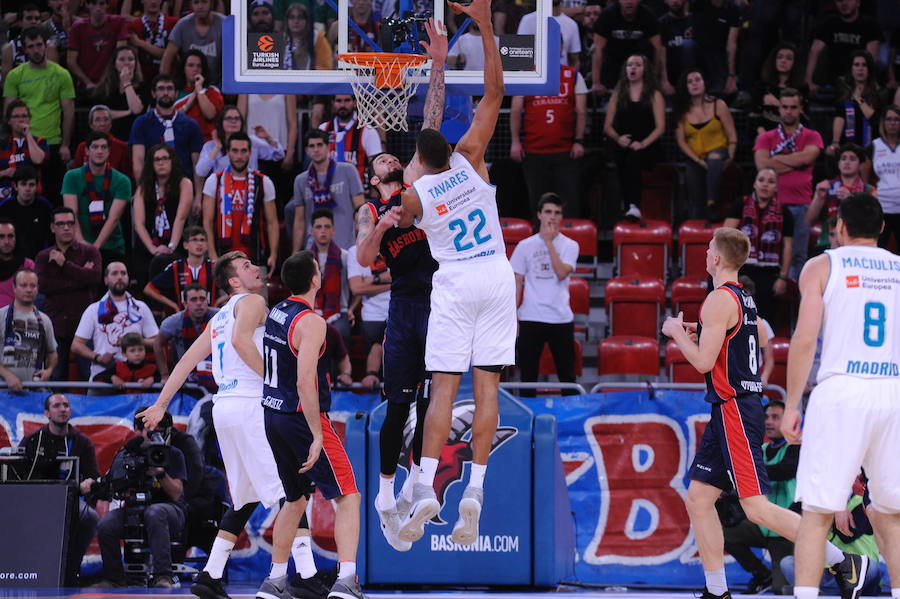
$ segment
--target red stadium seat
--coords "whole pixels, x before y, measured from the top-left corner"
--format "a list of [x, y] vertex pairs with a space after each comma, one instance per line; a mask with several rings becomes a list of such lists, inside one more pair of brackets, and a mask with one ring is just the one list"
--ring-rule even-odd
[[[560, 231], [566, 236], [577, 242], [579, 246], [579, 261], [576, 268], [576, 273], [583, 274], [594, 274], [597, 266], [598, 246], [598, 236], [596, 224], [590, 220], [582, 219], [564, 219]], [[581, 258], [589, 258], [590, 262], [583, 262]]]
[[678, 238], [678, 250], [680, 258], [682, 276], [706, 276], [706, 252], [714, 231], [722, 223], [713, 223], [703, 220], [690, 220], [685, 222], [679, 227]]
[[[540, 357], [539, 366], [539, 375], [546, 376], [557, 374], [556, 366], [551, 353], [549, 349], [549, 345], [545, 344]], [[576, 376], [582, 376], [583, 370], [583, 352], [582, 343], [578, 340], [574, 340], [575, 362], [575, 372]]]
[[659, 347], [655, 338], [639, 336], [612, 336], [604, 339], [598, 344], [598, 371], [600, 375], [626, 375], [630, 374], [655, 376], [659, 376]]
[[589, 283], [584, 279], [579, 277], [569, 277], [569, 284], [570, 306], [574, 314], [575, 318], [575, 332], [584, 334], [586, 340], [588, 336], [588, 326], [590, 307]]
[[[776, 336], [790, 337], [797, 320], [799, 310], [800, 296], [798, 284], [792, 280], [788, 280], [786, 287], [786, 291], [783, 295], [775, 297], [776, 309], [776, 314], [774, 320], [767, 318], [774, 331]], [[766, 314], [762, 316], [766, 319]]]
[[775, 365], [768, 382], [774, 385], [778, 385], [786, 389], [786, 380], [788, 351], [790, 342], [788, 338], [782, 337], [775, 337], [769, 341], [773, 349]]
[[691, 365], [685, 357], [674, 341], [670, 340], [667, 344], [665, 350], [665, 367], [669, 382], [678, 383], [701, 383], [705, 382], [704, 376]]
[[507, 217], [501, 217], [500, 221], [503, 237], [506, 247], [507, 257], [511, 257], [513, 251], [516, 245], [521, 241], [532, 235], [532, 224], [523, 219]]
[[621, 221], [615, 225], [613, 232], [613, 244], [616, 263], [616, 271], [618, 275], [636, 275], [666, 279], [669, 251], [672, 240], [672, 229], [665, 221], [644, 220], [639, 222]]
[[686, 276], [678, 279], [671, 284], [671, 302], [673, 315], [677, 315], [679, 311], [684, 312], [684, 322], [697, 322], [698, 320], [700, 306], [709, 292], [708, 283], [708, 279]]
[[656, 339], [658, 336], [659, 320], [665, 305], [665, 287], [660, 279], [645, 277], [617, 277], [609, 280], [606, 286], [605, 295], [610, 335], [642, 336]]
[[656, 219], [668, 222], [672, 222], [672, 215], [676, 200], [676, 191], [681, 187], [679, 173], [671, 164], [658, 164], [653, 170], [642, 172], [642, 186], [641, 209], [642, 217], [646, 219]]

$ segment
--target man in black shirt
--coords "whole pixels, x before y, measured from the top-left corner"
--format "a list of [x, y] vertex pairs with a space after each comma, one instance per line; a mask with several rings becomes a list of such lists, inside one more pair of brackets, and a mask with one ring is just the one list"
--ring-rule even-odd
[[[836, 0], [835, 5], [839, 14], [826, 17], [814, 31], [806, 71], [806, 82], [812, 95], [816, 95], [821, 85], [833, 85], [836, 78], [849, 73], [849, 57], [854, 50], [865, 49], [876, 61], [878, 57], [881, 34], [878, 24], [872, 17], [859, 14], [860, 0]], [[827, 68], [818, 66], [823, 50], [827, 59]]]
[[38, 177], [37, 172], [32, 166], [25, 166], [17, 169], [13, 176], [15, 195], [4, 200], [0, 206], [0, 218], [8, 219], [14, 224], [16, 231], [29, 232], [18, 240], [18, 251], [21, 256], [34, 259], [38, 252], [49, 245], [53, 206], [47, 199], [38, 195]]
[[706, 89], [710, 92], [722, 92], [728, 96], [737, 92], [736, 63], [737, 43], [740, 15], [738, 9], [731, 0], [695, 0], [692, 5], [693, 38], [696, 44], [698, 61], [706, 76]]
[[669, 10], [659, 20], [659, 28], [662, 44], [665, 50], [666, 58], [666, 75], [671, 84], [676, 84], [681, 74], [686, 70], [696, 65], [695, 51], [696, 45], [693, 38], [694, 31], [687, 0], [665, 0]]
[[597, 95], [604, 95], [617, 83], [623, 63], [631, 55], [638, 54], [646, 56], [654, 64], [663, 93], [674, 94], [674, 89], [666, 76], [665, 52], [660, 39], [658, 22], [651, 10], [640, 4], [640, 0], [621, 0], [606, 7], [602, 12], [595, 25], [594, 32], [594, 51], [592, 67], [593, 92]]

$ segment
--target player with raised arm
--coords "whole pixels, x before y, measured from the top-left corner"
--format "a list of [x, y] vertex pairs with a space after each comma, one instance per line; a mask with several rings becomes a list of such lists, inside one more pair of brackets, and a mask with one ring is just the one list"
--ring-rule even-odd
[[[682, 314], [665, 319], [661, 332], [674, 340], [692, 366], [705, 375], [707, 387], [706, 400], [712, 404], [711, 416], [688, 474], [691, 480], [687, 493], [686, 504], [704, 571], [706, 586], [701, 599], [730, 599], [724, 569], [724, 536], [714, 504], [724, 491], [735, 490], [748, 519], [792, 541], [796, 539], [800, 521], [799, 515], [768, 500], [769, 482], [762, 450], [764, 423], [759, 372], [759, 348], [756, 307], [753, 299], [737, 281], [739, 270], [749, 256], [750, 240], [744, 233], [736, 229], [721, 227], [715, 231], [706, 254], [706, 270], [713, 278], [714, 288], [701, 307], [699, 323], [683, 323]], [[857, 583], [852, 575], [868, 562], [864, 556], [845, 554], [828, 542], [825, 563], [833, 567], [843, 592]]]
[[[228, 597], [221, 580], [228, 557], [241, 532], [258, 504], [271, 507], [284, 500], [285, 492], [279, 480], [275, 459], [266, 438], [261, 401], [263, 382], [262, 335], [268, 310], [265, 301], [257, 292], [265, 285], [260, 276], [260, 268], [252, 263], [244, 253], [235, 251], [219, 256], [214, 271], [217, 286], [229, 294], [228, 300], [177, 363], [154, 405], [138, 415], [150, 429], [155, 428], [171, 400], [197, 366], [212, 357], [212, 371], [219, 390], [214, 397], [213, 418], [233, 505], [223, 517], [207, 563], [191, 587], [191, 592], [203, 599], [222, 599]], [[314, 597], [324, 597], [327, 592], [325, 584], [316, 574], [307, 523], [301, 523], [302, 534], [296, 534], [298, 524], [295, 520], [286, 531], [294, 540], [294, 556], [299, 576], [292, 588]], [[289, 599], [289, 595], [271, 590], [266, 581], [257, 596], [266, 599]], [[284, 528], [289, 512], [282, 509], [274, 522], [276, 531]]]
[[[839, 247], [807, 261], [799, 278], [801, 300], [798, 322], [790, 343], [787, 371], [787, 404], [782, 423], [783, 437], [793, 444], [800, 441], [803, 420], [802, 442], [797, 475], [796, 498], [804, 506], [795, 546], [796, 578], [794, 592], [796, 599], [813, 599], [818, 596], [822, 561], [822, 546], [835, 513], [845, 509], [846, 492], [862, 466], [869, 480], [871, 523], [879, 535], [879, 547], [889, 569], [893, 599], [900, 599], [900, 469], [896, 463], [900, 448], [900, 323], [896, 318], [900, 303], [900, 257], [876, 245], [885, 220], [878, 200], [869, 194], [855, 193], [840, 201], [836, 231]], [[804, 419], [799, 408], [814, 358], [820, 327], [822, 342], [817, 384], [810, 395]], [[856, 597], [865, 582], [867, 563], [862, 562], [852, 574], [855, 585], [842, 591], [842, 597]]]
[[[437, 265], [431, 255], [425, 233], [414, 226], [399, 228], [397, 215], [390, 210], [401, 205], [401, 193], [406, 187], [404, 180], [410, 182], [421, 176], [421, 165], [416, 155], [405, 170], [395, 155], [381, 152], [370, 160], [369, 180], [380, 196], [361, 206], [357, 214], [357, 259], [362, 266], [371, 266], [380, 254], [386, 262], [391, 275], [391, 296], [385, 333], [383, 366], [384, 382], [382, 393], [387, 402], [386, 415], [379, 435], [380, 453], [379, 492], [374, 500], [383, 534], [390, 545], [399, 551], [408, 551], [412, 544], [398, 539], [400, 520], [407, 512], [412, 499], [412, 489], [418, 478], [425, 414], [428, 404], [424, 359], [432, 277]], [[432, 60], [428, 91], [426, 95], [423, 128], [436, 129], [442, 124], [444, 103], [444, 69], [447, 52], [447, 35], [442, 23], [430, 20], [425, 24], [431, 44], [422, 43]], [[404, 436], [404, 430], [412, 401], [416, 402], [417, 418], [412, 450], [413, 463], [397, 500], [394, 496], [394, 481]]]
[[490, 183], [483, 155], [494, 132], [505, 88], [499, 52], [494, 42], [490, 0], [474, 0], [468, 5], [448, 3], [454, 12], [468, 14], [480, 28], [483, 40], [485, 93], [475, 113], [472, 124], [452, 153], [447, 140], [435, 129], [423, 129], [417, 140], [417, 155], [424, 174], [402, 193], [402, 208], [391, 209], [402, 227], [415, 223], [428, 237], [431, 253], [440, 265], [433, 278], [425, 364], [432, 377], [418, 482], [413, 488], [413, 503], [400, 528], [399, 538], [412, 543], [424, 534], [424, 526], [441, 508], [432, 487], [439, 459], [450, 432], [452, 409], [462, 374], [474, 365], [473, 384], [476, 405], [472, 429], [473, 457], [470, 478], [459, 505], [459, 518], [451, 534], [455, 543], [469, 545], [476, 541], [483, 502], [483, 484], [489, 453], [498, 422], [498, 389], [502, 368], [514, 363], [517, 324], [514, 275], [506, 255], [497, 209], [495, 189]]
[[[286, 525], [296, 527], [306, 503], [304, 497], [313, 482], [327, 501], [334, 501], [335, 513], [334, 535], [339, 561], [338, 578], [327, 596], [332, 599], [361, 599], [363, 594], [356, 577], [356, 559], [359, 537], [361, 500], [348, 456], [327, 415], [331, 400], [328, 368], [319, 368], [319, 358], [325, 351], [326, 322], [313, 309], [316, 294], [322, 284], [317, 257], [309, 250], [296, 253], [286, 260], [281, 269], [281, 280], [293, 294], [272, 308], [266, 321], [263, 348], [264, 364], [263, 397], [265, 431], [274, 455], [287, 500], [282, 509], [290, 511], [290, 519]], [[273, 544], [273, 564], [287, 560], [292, 538], [276, 529]]]

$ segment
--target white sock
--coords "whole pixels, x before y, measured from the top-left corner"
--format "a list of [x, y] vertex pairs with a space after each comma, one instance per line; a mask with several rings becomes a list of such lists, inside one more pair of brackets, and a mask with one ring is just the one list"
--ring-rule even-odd
[[269, 578], [275, 579], [283, 577], [287, 575], [287, 562], [279, 563], [272, 562]]
[[477, 464], [473, 462], [471, 466], [470, 476], [468, 486], [480, 489], [482, 489], [485, 475], [486, 473], [486, 464]]
[[420, 473], [418, 483], [431, 487], [433, 486], [435, 476], [438, 463], [438, 458], [422, 457], [420, 465], [421, 472]]
[[704, 575], [707, 589], [711, 594], [718, 595], [724, 594], [728, 589], [726, 580], [725, 567], [712, 571], [704, 571]]
[[845, 559], [845, 554], [833, 544], [827, 540], [826, 542], [825, 562], [828, 567], [832, 567]]
[[817, 599], [819, 592], [819, 588], [815, 587], [802, 587], [794, 586], [794, 595], [795, 599]]
[[380, 474], [379, 479], [379, 491], [376, 497], [375, 502], [376, 508], [384, 510], [385, 509], [392, 509], [395, 504], [394, 493], [394, 486], [395, 476], [388, 478]]
[[214, 541], [204, 570], [214, 579], [222, 579], [225, 566], [235, 543], [217, 536]]
[[900, 599], [900, 587], [896, 588], [891, 588], [891, 593], [892, 599]]
[[295, 563], [295, 567], [301, 578], [308, 579], [315, 575], [317, 571], [312, 551], [310, 537], [306, 535], [295, 537], [292, 546], [291, 553]]
[[416, 464], [412, 464], [410, 468], [409, 473], [404, 482], [401, 488], [400, 494], [405, 500], [410, 501], [412, 500], [412, 491], [415, 484], [420, 479], [421, 470], [420, 466]]
[[342, 579], [356, 576], [356, 562], [340, 562], [339, 567], [338, 573], [338, 577]]

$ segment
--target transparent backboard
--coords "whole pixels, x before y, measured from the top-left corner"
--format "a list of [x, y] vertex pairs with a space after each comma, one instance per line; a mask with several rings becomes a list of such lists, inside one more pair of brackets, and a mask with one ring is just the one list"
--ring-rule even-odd
[[[425, 36], [423, 21], [431, 16], [448, 23], [450, 42], [450, 55], [445, 77], [447, 93], [477, 95], [483, 92], [483, 51], [480, 33], [471, 21], [452, 13], [443, 0], [273, 0], [233, 0], [231, 14], [224, 25], [223, 46], [223, 90], [227, 93], [269, 93], [324, 94], [351, 93], [347, 74], [337, 68], [336, 54], [350, 52], [383, 52], [424, 53], [415, 40]], [[499, 35], [497, 41], [504, 70], [507, 95], [557, 95], [559, 87], [559, 27], [551, 15], [551, 0], [536, 0], [534, 15], [526, 17], [533, 25], [533, 33]], [[420, 76], [421, 90], [427, 85], [429, 63]]]

